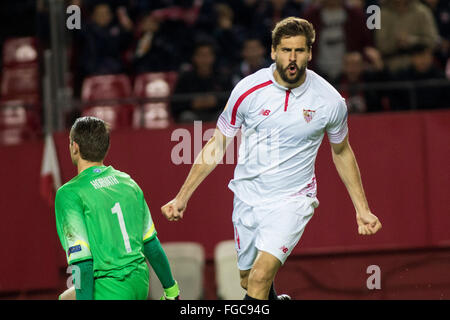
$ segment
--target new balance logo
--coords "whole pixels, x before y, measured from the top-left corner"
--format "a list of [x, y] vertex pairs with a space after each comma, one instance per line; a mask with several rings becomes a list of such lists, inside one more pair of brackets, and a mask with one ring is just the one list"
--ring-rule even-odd
[[271, 110], [266, 109], [262, 109], [260, 113], [260, 115], [268, 116], [270, 114]]
[[282, 250], [282, 251], [285, 255], [287, 253], [289, 249], [287, 247], [283, 246], [279, 249]]

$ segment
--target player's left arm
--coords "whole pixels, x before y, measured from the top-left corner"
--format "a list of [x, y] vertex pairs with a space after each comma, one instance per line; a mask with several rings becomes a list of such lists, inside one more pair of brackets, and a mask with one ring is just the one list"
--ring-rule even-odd
[[163, 299], [168, 300], [174, 300], [179, 299], [180, 290], [177, 282], [173, 277], [169, 261], [165, 252], [158, 238], [149, 208], [143, 194], [142, 190], [138, 186], [138, 196], [141, 200], [143, 211], [143, 240], [144, 244], [143, 249], [143, 253], [160, 281], [164, 291]]
[[71, 264], [72, 270], [72, 274], [78, 283], [64, 291], [58, 298], [60, 300], [94, 300], [94, 280], [93, 263], [92, 259], [90, 259]]
[[369, 235], [374, 234], [381, 229], [381, 224], [379, 220], [375, 215], [371, 213], [364, 191], [358, 165], [354, 154], [349, 142], [347, 134], [341, 143], [331, 143], [332, 155], [333, 161], [340, 177], [346, 187], [355, 208], [358, 227], [358, 233], [362, 235]]
[[[75, 280], [75, 298], [78, 300], [92, 300], [94, 297], [94, 290], [93, 261], [88, 238], [87, 229], [85, 224], [82, 205], [76, 194], [70, 190], [67, 190], [62, 187], [57, 191], [55, 202], [55, 213], [57, 230], [62, 246], [66, 253], [67, 262], [72, 268], [73, 277]], [[62, 294], [59, 298], [61, 299], [73, 297], [73, 291], [71, 290]]]

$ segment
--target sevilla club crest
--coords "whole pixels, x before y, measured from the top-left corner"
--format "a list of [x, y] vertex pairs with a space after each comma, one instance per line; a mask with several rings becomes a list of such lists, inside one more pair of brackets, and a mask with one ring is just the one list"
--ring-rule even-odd
[[303, 115], [306, 122], [309, 123], [312, 119], [315, 113], [315, 110], [303, 109]]

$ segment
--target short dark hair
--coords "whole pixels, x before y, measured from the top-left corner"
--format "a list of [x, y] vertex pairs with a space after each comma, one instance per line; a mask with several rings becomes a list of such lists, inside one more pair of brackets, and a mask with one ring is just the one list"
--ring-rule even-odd
[[110, 126], [102, 120], [94, 117], [81, 117], [76, 120], [71, 129], [70, 134], [70, 139], [79, 145], [80, 153], [82, 159], [93, 162], [101, 162], [105, 158], [110, 146]]
[[272, 32], [272, 46], [275, 50], [280, 43], [283, 37], [290, 37], [297, 36], [301, 35], [306, 37], [306, 42], [309, 50], [311, 49], [313, 44], [315, 40], [315, 31], [313, 25], [309, 22], [307, 20], [295, 17], [288, 17], [278, 22]]

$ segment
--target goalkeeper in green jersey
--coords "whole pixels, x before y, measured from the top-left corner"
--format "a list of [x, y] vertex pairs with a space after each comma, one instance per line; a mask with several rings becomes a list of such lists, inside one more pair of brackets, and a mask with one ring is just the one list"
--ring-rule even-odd
[[[76, 120], [70, 131], [70, 153], [72, 161], [78, 170], [78, 175], [57, 190], [55, 205], [57, 231], [62, 245], [66, 253], [68, 264], [72, 266], [76, 299], [93, 299], [97, 300], [110, 299], [147, 299], [149, 284], [149, 270], [144, 258], [147, 258], [163, 286], [165, 299], [179, 299], [179, 290], [177, 282], [173, 279], [168, 260], [156, 235], [155, 227], [142, 191], [130, 176], [111, 167], [102, 165], [110, 144], [109, 129], [105, 121], [92, 117], [84, 117]], [[69, 290], [59, 297], [63, 299], [71, 295]]]

